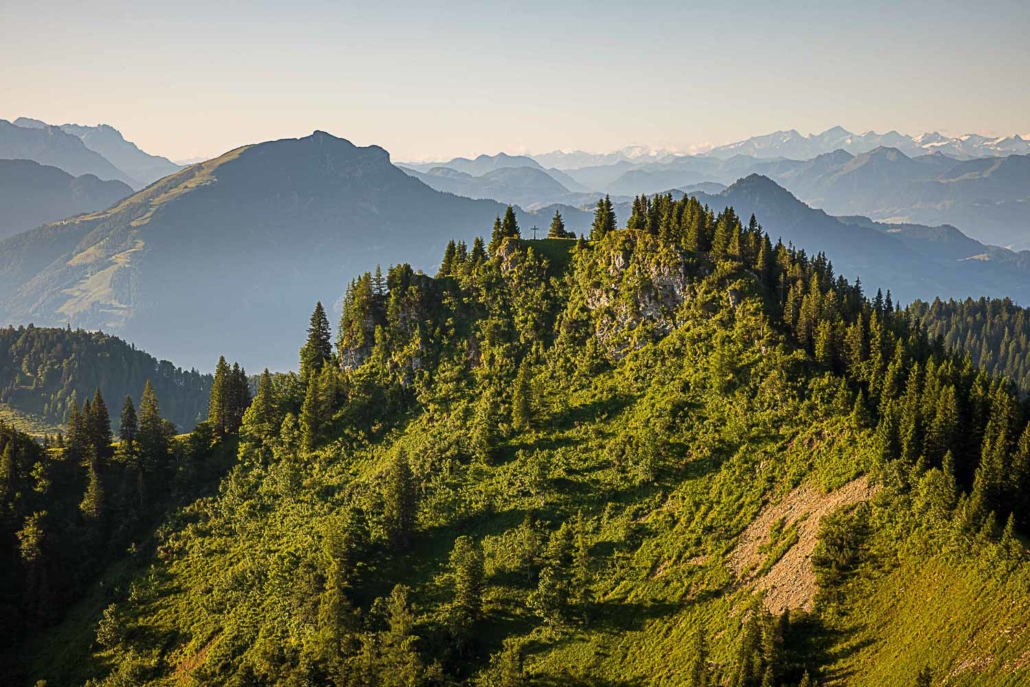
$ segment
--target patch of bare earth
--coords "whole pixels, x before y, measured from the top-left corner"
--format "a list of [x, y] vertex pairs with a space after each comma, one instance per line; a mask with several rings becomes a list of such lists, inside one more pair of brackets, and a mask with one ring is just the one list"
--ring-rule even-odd
[[[767, 505], [742, 534], [728, 561], [729, 567], [741, 583], [765, 593], [764, 602], [767, 610], [778, 614], [785, 610], [812, 610], [816, 589], [815, 577], [811, 562], [822, 518], [840, 508], [867, 500], [873, 495], [874, 489], [869, 484], [867, 477], [863, 476], [830, 493], [824, 493], [812, 487], [802, 486], [791, 492], [779, 503]], [[769, 543], [770, 528], [782, 519], [784, 531], [797, 523], [798, 541], [761, 577], [757, 573], [768, 555], [759, 549]]]

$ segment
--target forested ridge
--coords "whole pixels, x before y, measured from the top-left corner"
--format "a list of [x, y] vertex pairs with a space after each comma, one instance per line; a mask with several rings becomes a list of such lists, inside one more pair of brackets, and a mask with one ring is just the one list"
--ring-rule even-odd
[[[498, 217], [488, 241], [450, 243], [435, 277], [401, 265], [363, 275], [349, 286], [334, 337], [321, 303], [313, 310], [298, 374], [262, 375], [251, 401], [243, 371], [220, 361], [206, 421], [160, 456], [174, 478], [159, 528], [133, 532], [129, 555], [112, 564], [62, 622], [24, 637], [9, 660], [17, 680], [52, 684], [419, 685], [811, 685], [840, 680], [850, 684], [1021, 684], [1027, 677], [1030, 571], [1020, 536], [1030, 528], [1030, 413], [1013, 383], [978, 366], [922, 317], [835, 275], [829, 259], [771, 241], [755, 219], [662, 195], [637, 201], [625, 229], [618, 229], [610, 200], [601, 200], [588, 238], [522, 239], [514, 211]], [[78, 526], [87, 527], [103, 440], [84, 443], [77, 432], [71, 445], [51, 454], [78, 469]], [[806, 518], [775, 517], [783, 503], [830, 503], [811, 543]], [[21, 570], [32, 570], [32, 550], [7, 537]], [[793, 551], [811, 545], [798, 572], [781, 574]], [[10, 533], [24, 532], [35, 506], [18, 509]], [[39, 480], [23, 468], [16, 477], [26, 490]]]
[[0, 329], [0, 402], [27, 413], [36, 415], [51, 423], [62, 425], [68, 421], [74, 405], [84, 403], [98, 389], [109, 399], [122, 399], [128, 395], [139, 401], [148, 380], [161, 398], [165, 417], [182, 429], [189, 430], [206, 416], [211, 377], [193, 370], [185, 371], [166, 361], [161, 361], [118, 338], [102, 333], [64, 328], [10, 327]]
[[1026, 308], [1020, 307], [1008, 299], [980, 299], [974, 300], [954, 301], [914, 302], [907, 310], [927, 331], [930, 336], [941, 338], [946, 345], [956, 350], [968, 351], [976, 365], [992, 373], [1008, 377], [1024, 392], [1030, 391], [1030, 315]]

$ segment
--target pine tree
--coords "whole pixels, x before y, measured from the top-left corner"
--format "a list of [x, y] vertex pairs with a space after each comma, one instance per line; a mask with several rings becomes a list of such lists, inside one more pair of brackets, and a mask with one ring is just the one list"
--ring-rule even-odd
[[99, 388], [95, 392], [90, 409], [90, 415], [86, 418], [89, 428], [90, 441], [96, 449], [98, 459], [102, 461], [108, 458], [113, 454], [112, 443], [112, 434], [109, 413]]
[[574, 569], [572, 579], [572, 586], [575, 602], [584, 612], [593, 601], [592, 589], [593, 577], [589, 543], [582, 511], [578, 511], [575, 527], [575, 549]]
[[311, 315], [307, 340], [300, 353], [300, 375], [302, 382], [306, 384], [321, 371], [322, 367], [332, 358], [332, 347], [331, 334], [327, 317], [320, 300]]
[[487, 259], [487, 255], [482, 238], [476, 237], [473, 242], [473, 245], [470, 254], [470, 260], [473, 265], [477, 266], [482, 264]]
[[548, 233], [547, 238], [556, 238], [560, 239], [571, 238], [575, 238], [574, 234], [566, 230], [564, 222], [559, 209], [556, 209]]
[[502, 242], [504, 238], [502, 230], [501, 217], [496, 215], [491, 234], [491, 238], [487, 248], [490, 256], [494, 255]]
[[133, 450], [138, 434], [138, 423], [136, 411], [131, 396], [127, 395], [123, 404], [123, 408], [121, 412], [119, 434], [123, 445], [129, 450]]
[[3, 507], [14, 499], [17, 489], [17, 466], [14, 451], [14, 440], [8, 441], [0, 455], [0, 515], [4, 512]]
[[87, 489], [80, 504], [80, 510], [89, 521], [99, 521], [105, 511], [105, 496], [100, 474], [95, 447], [89, 446], [86, 454], [87, 458], [88, 482]]
[[314, 450], [324, 441], [331, 426], [336, 404], [337, 376], [336, 370], [330, 366], [326, 366], [321, 371], [319, 375], [308, 384], [301, 410], [300, 420], [302, 439], [302, 448], [306, 453]]
[[616, 219], [612, 203], [609, 196], [607, 194], [604, 199], [598, 201], [596, 206], [594, 219], [591, 227], [590, 236], [590, 241], [595, 241], [599, 240], [616, 229]]
[[238, 433], [245, 412], [251, 402], [249, 382], [245, 370], [238, 363], [234, 363], [231, 373], [229, 386], [230, 390], [228, 411], [226, 421], [226, 428], [229, 433], [234, 435]]
[[521, 237], [520, 231], [512, 205], [508, 205], [506, 209], [504, 217], [502, 221], [501, 232], [503, 238], [510, 238], [517, 239]]
[[454, 270], [457, 248], [454, 240], [450, 240], [445, 249], [443, 258], [439, 269], [435, 278], [441, 278], [451, 276]]
[[872, 418], [867, 405], [864, 392], [860, 389], [856, 395], [851, 415], [852, 422], [857, 429], [866, 429], [872, 425]]
[[454, 547], [450, 555], [450, 571], [453, 584], [454, 594], [451, 610], [451, 620], [452, 630], [460, 637], [466, 637], [469, 631], [482, 617], [483, 596], [485, 585], [484, 558], [482, 548], [468, 536], [460, 536], [455, 541]]
[[145, 473], [153, 473], [163, 469], [167, 459], [169, 444], [164, 421], [161, 416], [157, 396], [149, 379], [145, 386], [140, 402], [138, 416], [138, 443], [142, 467]]
[[212, 426], [216, 437], [221, 438], [229, 435], [229, 418], [232, 392], [231, 387], [231, 370], [224, 356], [221, 356], [217, 364], [210, 394], [208, 419]]
[[512, 397], [512, 427], [518, 431], [523, 431], [531, 427], [533, 397], [532, 380], [528, 363], [523, 361], [516, 376]]
[[383, 523], [391, 543], [398, 550], [406, 548], [415, 529], [417, 513], [417, 495], [413, 477], [406, 453], [399, 451], [390, 463], [387, 469], [384, 482], [384, 500]]
[[259, 379], [257, 393], [244, 415], [243, 422], [241, 426], [241, 434], [263, 443], [270, 441], [281, 423], [278, 416], [272, 378], [268, 368], [265, 368]]

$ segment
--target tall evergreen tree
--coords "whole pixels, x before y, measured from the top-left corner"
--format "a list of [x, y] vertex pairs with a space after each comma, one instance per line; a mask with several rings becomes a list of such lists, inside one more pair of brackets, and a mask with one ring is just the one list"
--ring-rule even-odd
[[472, 626], [482, 618], [483, 595], [485, 586], [484, 557], [482, 548], [468, 536], [460, 536], [456, 540], [450, 556], [450, 571], [453, 584], [454, 595], [451, 610], [451, 620], [452, 630], [460, 637], [466, 637]]
[[138, 416], [138, 440], [141, 463], [145, 472], [154, 473], [164, 468], [167, 459], [169, 444], [165, 424], [161, 416], [157, 397], [152, 384], [148, 381], [145, 386], [140, 402]]
[[406, 453], [399, 450], [388, 466], [385, 476], [383, 493], [384, 501], [383, 523], [392, 545], [397, 549], [405, 549], [415, 528], [417, 512], [417, 495], [413, 477]]
[[530, 428], [532, 421], [532, 410], [533, 398], [532, 379], [528, 363], [523, 361], [518, 370], [512, 395], [512, 425], [518, 432]]
[[138, 432], [138, 423], [136, 411], [131, 396], [126, 396], [120, 416], [120, 427], [119, 434], [123, 444], [130, 448], [135, 444]]
[[561, 215], [560, 210], [556, 209], [548, 233], [547, 238], [557, 238], [561, 239], [570, 238], [575, 238], [575, 234], [566, 230], [564, 221]]
[[590, 233], [590, 240], [593, 241], [599, 240], [616, 229], [616, 218], [610, 196], [606, 195], [604, 199], [598, 200], [595, 210], [595, 214]]
[[332, 359], [332, 344], [329, 323], [324, 308], [319, 300], [311, 316], [307, 340], [300, 352], [300, 372], [301, 380], [306, 384], [321, 371], [324, 364]]
[[96, 449], [98, 459], [102, 461], [108, 458], [113, 454], [112, 439], [112, 433], [109, 413], [102, 395], [98, 387], [95, 392], [91, 405], [89, 417], [85, 419], [89, 427], [90, 441]]

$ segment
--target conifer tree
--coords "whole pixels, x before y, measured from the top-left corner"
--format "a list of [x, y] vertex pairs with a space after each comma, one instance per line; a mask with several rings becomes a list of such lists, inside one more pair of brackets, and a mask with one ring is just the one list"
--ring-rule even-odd
[[12, 501], [17, 490], [17, 466], [14, 451], [14, 441], [10, 439], [4, 447], [0, 459], [0, 513], [3, 513], [3, 506]]
[[398, 550], [406, 548], [415, 528], [418, 504], [414, 480], [406, 453], [399, 450], [387, 468], [384, 483], [384, 501], [383, 524], [392, 545]]
[[85, 517], [91, 521], [98, 521], [102, 517], [105, 507], [105, 496], [100, 474], [95, 446], [90, 446], [86, 453], [87, 460], [88, 480], [87, 489], [80, 504], [80, 509]]
[[316, 375], [320, 372], [324, 364], [332, 358], [332, 347], [331, 334], [327, 317], [320, 300], [311, 315], [307, 340], [300, 352], [300, 374], [302, 382], [306, 384]]
[[512, 205], [508, 205], [506, 209], [504, 217], [502, 221], [501, 232], [503, 238], [520, 238], [520, 231]]
[[486, 250], [485, 250], [482, 238], [477, 236], [474, 240], [470, 255], [470, 260], [472, 264], [477, 266], [482, 264], [486, 260], [487, 256]]
[[484, 558], [482, 548], [468, 536], [460, 536], [455, 541], [454, 547], [450, 555], [450, 570], [454, 593], [451, 609], [451, 620], [452, 630], [460, 637], [466, 636], [473, 626], [482, 616], [483, 594], [485, 586]]
[[593, 581], [593, 577], [589, 544], [582, 511], [578, 511], [575, 527], [575, 549], [574, 569], [572, 579], [572, 585], [575, 601], [582, 611], [593, 602], [591, 586]]
[[568, 238], [575, 238], [574, 234], [566, 230], [564, 222], [559, 209], [556, 209], [548, 233], [547, 238], [557, 238], [561, 239]]
[[67, 426], [68, 430], [66, 440], [66, 451], [70, 459], [74, 462], [81, 461], [88, 441], [84, 420], [78, 403], [73, 397]]
[[168, 454], [168, 438], [166, 433], [164, 421], [161, 416], [157, 397], [152, 385], [148, 379], [142, 394], [138, 414], [138, 440], [141, 463], [145, 472], [153, 473], [163, 468]]
[[447, 244], [441, 264], [436, 276], [439, 278], [451, 276], [453, 272], [457, 250], [454, 240], [450, 240]]
[[208, 420], [212, 425], [215, 435], [220, 438], [229, 435], [229, 419], [232, 389], [231, 370], [224, 356], [221, 356], [217, 364], [210, 395]]
[[96, 449], [98, 459], [102, 461], [112, 456], [112, 434], [109, 413], [99, 388], [95, 392], [91, 405], [89, 416], [86, 420], [89, 426], [90, 441]]
[[299, 420], [301, 425], [302, 449], [306, 452], [310, 452], [317, 448], [326, 437], [327, 432], [331, 425], [335, 410], [337, 381], [337, 372], [332, 366], [326, 366], [321, 371], [319, 375], [308, 384]]
[[494, 255], [504, 238], [502, 228], [501, 220], [500, 216], [496, 216], [491, 234], [491, 238], [487, 248], [490, 256]]
[[519, 369], [515, 381], [512, 397], [512, 425], [515, 430], [520, 431], [526, 430], [531, 426], [532, 418], [533, 393], [531, 376], [528, 363], [524, 360]]
[[266, 367], [259, 379], [257, 393], [244, 415], [241, 432], [249, 437], [262, 442], [270, 441], [281, 423], [278, 417], [271, 373]]
[[127, 395], [123, 404], [120, 419], [120, 428], [119, 433], [122, 444], [130, 450], [135, 444], [138, 432], [138, 423], [136, 411], [131, 396]]
[[609, 196], [607, 194], [604, 199], [598, 200], [595, 211], [595, 214], [590, 233], [590, 240], [593, 241], [599, 240], [616, 229], [616, 219], [612, 203]]

